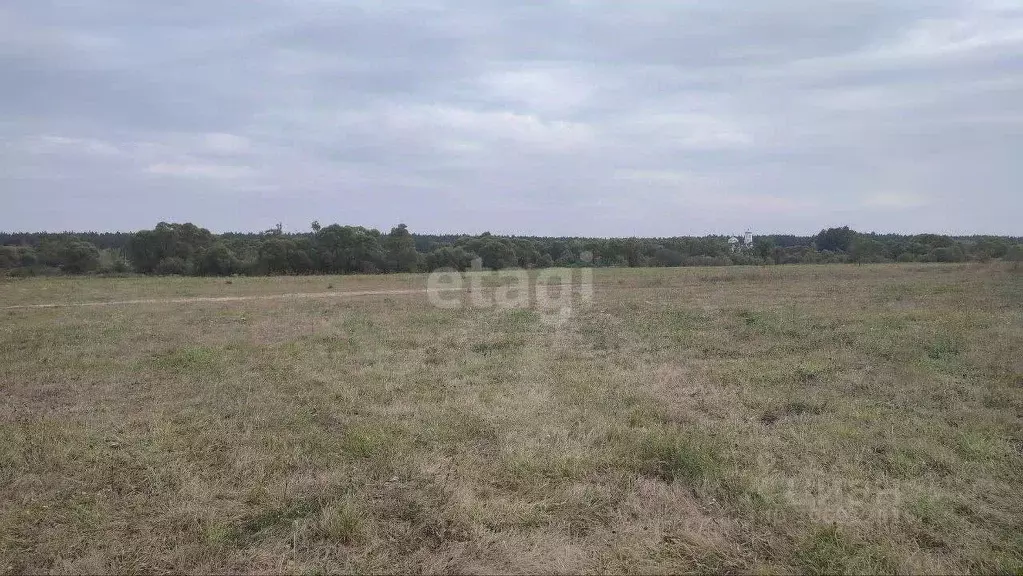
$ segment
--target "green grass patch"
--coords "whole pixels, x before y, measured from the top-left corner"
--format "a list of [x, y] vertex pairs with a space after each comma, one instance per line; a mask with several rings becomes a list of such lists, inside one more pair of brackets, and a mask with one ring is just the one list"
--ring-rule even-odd
[[228, 353], [224, 349], [209, 346], [185, 346], [155, 355], [151, 364], [158, 369], [186, 375], [206, 375], [220, 372]]
[[687, 430], [672, 431], [660, 430], [644, 431], [634, 448], [634, 456], [638, 470], [641, 474], [662, 479], [667, 482], [679, 481], [694, 486], [702, 485], [719, 476], [721, 472], [720, 461], [717, 453], [706, 438]]
[[800, 545], [793, 557], [803, 573], [818, 575], [851, 574], [876, 574], [893, 572], [893, 566], [889, 558], [879, 550], [845, 534], [836, 526], [829, 526], [815, 531], [808, 535]]

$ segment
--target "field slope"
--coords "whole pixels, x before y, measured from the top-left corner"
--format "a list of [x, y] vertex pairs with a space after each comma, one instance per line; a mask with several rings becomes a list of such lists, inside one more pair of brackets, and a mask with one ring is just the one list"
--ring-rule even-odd
[[576, 298], [571, 316], [558, 328], [542, 321], [538, 310], [464, 306], [446, 310], [428, 304], [425, 276], [198, 279], [32, 279], [0, 282], [0, 571], [95, 572], [708, 572], [1023, 572], [1023, 273], [1002, 264], [596, 270], [592, 303]]

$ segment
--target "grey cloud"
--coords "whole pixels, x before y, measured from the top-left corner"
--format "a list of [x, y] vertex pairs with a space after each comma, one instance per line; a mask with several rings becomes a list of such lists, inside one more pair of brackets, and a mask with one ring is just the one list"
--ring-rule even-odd
[[83, 3], [16, 0], [0, 10], [0, 136], [5, 144], [0, 177], [5, 209], [0, 215], [0, 229], [86, 228], [119, 229], [145, 227], [161, 220], [190, 220], [217, 229], [262, 229], [279, 220], [296, 230], [313, 219], [386, 227], [403, 220], [416, 230], [601, 235], [675, 235], [755, 229], [800, 232], [846, 223], [861, 229], [1017, 233], [1023, 144], [1023, 10], [1009, 2], [873, 0], [688, 3], [583, 1], [525, 2], [348, 2], [321, 0], [206, 1], [142, 4], [129, 0]]

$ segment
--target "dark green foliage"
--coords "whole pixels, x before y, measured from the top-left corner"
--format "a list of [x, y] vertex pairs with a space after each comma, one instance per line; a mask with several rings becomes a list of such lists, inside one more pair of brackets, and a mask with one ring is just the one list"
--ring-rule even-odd
[[[208, 230], [199, 228], [190, 223], [180, 224], [169, 224], [161, 221], [153, 230], [140, 231], [133, 235], [128, 243], [128, 256], [136, 271], [144, 273], [169, 273], [156, 270], [160, 267], [165, 271], [171, 268], [178, 268], [178, 260], [184, 262], [183, 270], [197, 270], [196, 262], [199, 258], [200, 253], [205, 251], [214, 242], [214, 235]], [[170, 263], [164, 264], [167, 259], [174, 259]]]
[[315, 266], [309, 250], [308, 242], [284, 237], [277, 234], [271, 234], [259, 247], [257, 268], [256, 272], [263, 274], [308, 274], [315, 271]]
[[841, 228], [832, 228], [822, 231], [816, 236], [815, 241], [818, 250], [826, 250], [834, 252], [847, 252], [851, 247], [853, 242], [857, 236], [857, 232], [851, 230], [847, 225]]
[[515, 267], [518, 263], [518, 259], [514, 248], [509, 241], [492, 237], [488, 237], [479, 247], [477, 252], [483, 261], [482, 263], [485, 268], [496, 270]]
[[680, 266], [684, 261], [684, 256], [677, 251], [662, 247], [656, 250], [653, 256], [656, 265], [669, 267]]
[[753, 250], [754, 254], [766, 262], [771, 259], [774, 251], [775, 245], [774, 240], [769, 237], [758, 237], [754, 239]]
[[38, 262], [38, 258], [34, 249], [26, 246], [0, 246], [0, 269], [10, 269], [22, 267], [34, 267]]
[[216, 241], [209, 249], [204, 252], [199, 260], [196, 272], [201, 275], [218, 276], [230, 275], [241, 271], [241, 263], [233, 251], [223, 241]]
[[381, 243], [380, 232], [362, 227], [342, 226], [334, 224], [320, 229], [313, 236], [312, 245], [315, 256], [312, 260], [317, 271], [325, 273], [370, 273], [380, 271], [384, 266], [385, 255]]
[[190, 271], [188, 266], [185, 260], [176, 256], [171, 256], [161, 260], [154, 269], [153, 273], [160, 275], [187, 275]]
[[434, 250], [425, 256], [425, 265], [427, 269], [432, 270], [447, 268], [464, 271], [470, 268], [472, 260], [478, 256], [475, 253], [469, 252], [460, 247], [443, 246]]
[[390, 272], [417, 272], [419, 267], [420, 256], [416, 250], [414, 239], [404, 223], [394, 227], [384, 241], [386, 253], [386, 270]]
[[880, 262], [884, 260], [885, 246], [880, 242], [871, 238], [865, 237], [858, 237], [853, 240], [850, 251], [850, 255], [853, 262], [860, 263]]
[[359, 226], [322, 225], [313, 221], [310, 233], [285, 233], [280, 225], [259, 233], [227, 233], [216, 235], [191, 223], [177, 224], [161, 222], [153, 229], [131, 233], [0, 233], [0, 269], [18, 275], [57, 273], [126, 273], [200, 275], [210, 276], [276, 274], [336, 274], [433, 271], [444, 268], [466, 271], [478, 257], [486, 269], [566, 267], [720, 266], [733, 265], [898, 262], [955, 262], [1023, 259], [1022, 238], [985, 236], [953, 237], [930, 234], [907, 236], [855, 232], [847, 227], [827, 229], [812, 237], [785, 235], [756, 236], [753, 246], [732, 250], [725, 236], [652, 238], [503, 237], [487, 233], [479, 235], [415, 235], [402, 223], [386, 234]]
[[924, 261], [931, 262], [960, 262], [965, 260], [965, 256], [964, 252], [960, 246], [956, 245], [957, 246], [934, 248], [924, 259]]
[[46, 266], [52, 267], [71, 274], [79, 274], [91, 272], [98, 269], [100, 261], [99, 251], [94, 245], [86, 241], [78, 239], [72, 236], [56, 237], [42, 240], [39, 249], [39, 261]]

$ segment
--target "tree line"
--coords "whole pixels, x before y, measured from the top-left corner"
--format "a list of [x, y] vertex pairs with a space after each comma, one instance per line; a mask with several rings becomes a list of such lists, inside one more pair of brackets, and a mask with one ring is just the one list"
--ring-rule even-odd
[[497, 236], [487, 232], [477, 236], [412, 234], [403, 223], [386, 232], [359, 226], [313, 224], [307, 233], [284, 233], [280, 225], [264, 232], [215, 234], [191, 223], [160, 223], [152, 229], [129, 233], [0, 233], [0, 273], [7, 275], [80, 274], [96, 273], [206, 276], [420, 272], [451, 268], [464, 271], [478, 264], [487, 269], [595, 266], [600, 267], [639, 267], [769, 265], [820, 263], [934, 262], [988, 261], [992, 259], [1023, 260], [1023, 238], [992, 236], [957, 237], [932, 234], [909, 235], [860, 233], [846, 227], [825, 229], [813, 236], [769, 235], [756, 237], [750, 246], [730, 244], [727, 236], [648, 238], [576, 238]]

